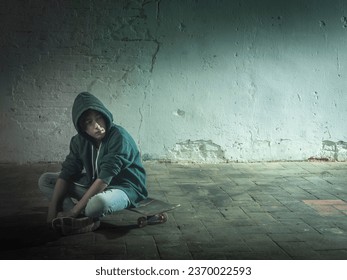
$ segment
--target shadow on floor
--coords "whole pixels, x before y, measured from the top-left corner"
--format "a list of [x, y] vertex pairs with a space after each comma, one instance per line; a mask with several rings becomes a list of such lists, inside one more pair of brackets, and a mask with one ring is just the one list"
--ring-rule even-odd
[[101, 222], [100, 228], [98, 228], [96, 232], [99, 234], [102, 234], [106, 239], [110, 240], [114, 240], [122, 237], [126, 235], [132, 230], [139, 227], [136, 225], [116, 225], [111, 223], [105, 222]]
[[39, 214], [15, 214], [10, 216], [0, 217], [0, 222], [1, 226], [0, 237], [1, 251], [9, 250], [13, 250], [21, 248], [30, 247], [40, 246], [53, 241], [57, 240], [59, 237], [54, 231], [49, 229], [45, 222], [45, 215]]
[[[0, 259], [35, 259], [34, 255], [27, 256], [22, 254], [23, 250], [31, 250], [37, 247], [51, 247], [53, 243], [60, 244], [64, 244], [71, 241], [80, 239], [81, 235], [62, 236], [55, 232], [46, 222], [46, 209], [31, 209], [39, 213], [22, 214], [16, 213], [6, 216], [0, 217], [1, 230], [0, 233]], [[118, 225], [107, 222], [101, 222], [100, 228], [95, 233], [107, 240], [116, 240], [126, 235], [133, 229], [137, 228], [137, 224], [125, 225]]]

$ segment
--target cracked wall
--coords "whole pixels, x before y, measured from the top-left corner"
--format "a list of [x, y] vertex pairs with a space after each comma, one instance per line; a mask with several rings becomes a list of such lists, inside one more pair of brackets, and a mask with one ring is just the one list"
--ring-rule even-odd
[[71, 120], [71, 105], [77, 93], [87, 90], [95, 94], [110, 108], [115, 117], [115, 122], [125, 127], [135, 138], [145, 159], [205, 162], [240, 161], [303, 160], [310, 158], [328, 158], [332, 160], [346, 160], [346, 134], [343, 129], [347, 106], [346, 83], [347, 4], [344, 0], [327, 1], [229, 0], [213, 1], [125, 0], [47, 1], [3, 0], [0, 4], [0, 130], [0, 162], [55, 161], [64, 159], [71, 136], [75, 133]]

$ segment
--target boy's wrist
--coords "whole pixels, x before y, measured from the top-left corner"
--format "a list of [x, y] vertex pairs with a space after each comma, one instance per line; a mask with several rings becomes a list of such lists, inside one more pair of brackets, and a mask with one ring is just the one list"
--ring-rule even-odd
[[70, 213], [71, 217], [75, 218], [78, 217], [79, 213], [79, 211], [76, 211], [74, 208], [70, 210]]

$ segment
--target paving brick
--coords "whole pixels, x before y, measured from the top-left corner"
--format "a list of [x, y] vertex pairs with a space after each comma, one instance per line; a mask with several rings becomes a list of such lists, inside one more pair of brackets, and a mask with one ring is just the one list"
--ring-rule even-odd
[[305, 240], [305, 243], [316, 250], [347, 250], [347, 238], [345, 234], [342, 234], [334, 232], [330, 233], [331, 234], [323, 235], [319, 235], [311, 236], [310, 239], [307, 235], [306, 238], [301, 240]]
[[291, 258], [296, 259], [305, 259], [310, 258], [317, 259], [321, 259], [321, 256], [311, 247], [305, 242], [302, 241], [298, 242], [293, 242], [281, 241], [276, 243], [281, 247], [283, 251], [287, 253]]
[[239, 207], [235, 207], [231, 206], [227, 207], [225, 206], [223, 207], [219, 207], [218, 209], [225, 219], [229, 220], [240, 219], [244, 219], [248, 218], [247, 214]]
[[220, 256], [237, 251], [238, 252], [251, 252], [250, 248], [247, 245], [244, 241], [230, 242], [228, 243], [219, 241], [211, 243], [203, 243], [195, 241], [192, 241], [187, 243], [190, 251], [193, 255], [197, 255], [214, 256], [218, 255]]
[[277, 243], [282, 241], [283, 242], [297, 242], [302, 241], [298, 238], [297, 234], [293, 233], [294, 232], [289, 233], [285, 233], [281, 232], [280, 233], [274, 232], [270, 233], [268, 235], [273, 241]]
[[273, 216], [266, 212], [254, 213], [247, 213], [247, 215], [254, 221], [258, 224], [262, 224], [261, 225], [265, 224], [269, 224], [275, 222], [276, 220]]
[[326, 260], [346, 260], [347, 258], [347, 250], [341, 249], [332, 250], [334, 249], [329, 249], [327, 250], [318, 250], [317, 252], [321, 257], [321, 259]]
[[158, 248], [159, 254], [161, 259], [170, 260], [188, 260], [193, 259], [192, 253], [190, 251], [186, 243], [183, 242], [179, 244], [173, 244], [169, 243], [165, 244], [158, 244]]
[[151, 236], [143, 235], [141, 236], [127, 236], [125, 239], [126, 248], [126, 252], [127, 258], [132, 259], [159, 259], [159, 254], [154, 238]]

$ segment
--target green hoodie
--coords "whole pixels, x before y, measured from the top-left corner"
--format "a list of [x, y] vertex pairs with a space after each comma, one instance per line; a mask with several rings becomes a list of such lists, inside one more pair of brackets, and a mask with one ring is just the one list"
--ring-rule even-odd
[[[131, 135], [123, 128], [114, 124], [112, 114], [103, 104], [98, 98], [87, 92], [83, 92], [78, 95], [74, 102], [72, 110], [72, 119], [78, 134], [72, 137], [70, 144], [70, 151], [62, 165], [62, 169], [59, 177], [67, 181], [73, 181], [88, 187], [98, 178], [108, 184], [108, 188], [115, 188], [123, 190], [128, 196], [132, 207], [136, 207], [138, 202], [147, 197], [146, 182], [146, 174], [142, 164], [139, 151]], [[101, 143], [99, 149], [97, 149], [94, 140], [79, 127], [78, 122], [81, 115], [88, 109], [92, 109], [101, 113], [104, 117], [106, 124], [106, 134]]]

